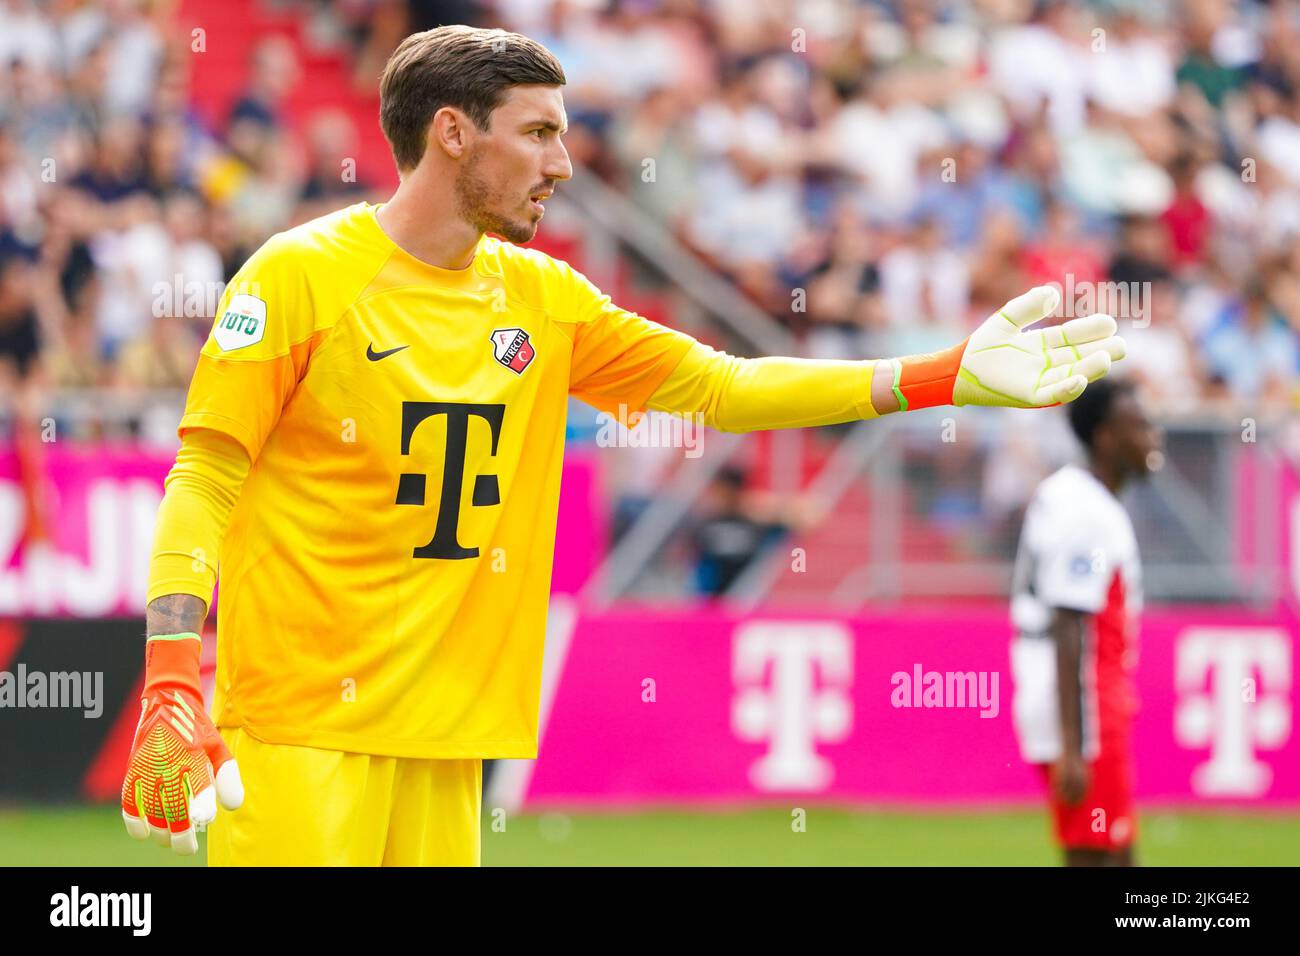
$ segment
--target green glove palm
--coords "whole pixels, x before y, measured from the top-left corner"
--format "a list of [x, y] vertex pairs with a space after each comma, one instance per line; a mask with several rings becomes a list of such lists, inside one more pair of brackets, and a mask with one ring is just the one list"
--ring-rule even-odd
[[1040, 407], [1072, 401], [1082, 393], [1088, 382], [1101, 378], [1127, 352], [1123, 339], [1116, 335], [1117, 323], [1110, 315], [1096, 314], [1035, 331], [1026, 328], [1055, 312], [1060, 295], [1052, 286], [1039, 286], [1011, 301], [983, 322], [967, 340], [953, 388], [953, 404], [1019, 407]]

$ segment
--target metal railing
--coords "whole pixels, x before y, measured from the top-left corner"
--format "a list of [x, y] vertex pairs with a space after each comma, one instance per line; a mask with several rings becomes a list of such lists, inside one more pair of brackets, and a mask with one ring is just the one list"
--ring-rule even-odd
[[725, 331], [743, 349], [740, 354], [779, 355], [798, 355], [798, 344], [789, 331], [684, 247], [660, 221], [604, 182], [590, 170], [582, 169], [554, 197], [564, 213], [580, 219], [585, 264], [593, 281], [601, 286], [610, 276], [613, 261], [621, 249], [634, 252], [652, 269], [670, 280], [670, 285], [684, 300]]
[[[763, 604], [821, 605], [848, 613], [874, 603], [943, 598], [1006, 598], [1024, 507], [1038, 482], [1078, 453], [1067, 440], [1024, 466], [1019, 501], [991, 500], [995, 461], [1009, 454], [1008, 445], [1025, 441], [1025, 428], [1006, 418], [943, 410], [943, 414], [898, 415], [852, 426], [803, 493], [819, 500], [828, 517], [816, 526], [793, 532], [751, 561], [722, 597], [738, 612]], [[1133, 482], [1120, 497], [1132, 517], [1142, 556], [1145, 595], [1148, 601], [1244, 602], [1264, 606], [1277, 599], [1284, 585], [1281, 549], [1281, 497], [1287, 461], [1271, 430], [1261, 429], [1255, 441], [1244, 441], [1236, 424], [1208, 419], [1165, 421], [1165, 466], [1147, 479]], [[688, 530], [695, 510], [690, 501], [725, 463], [742, 454], [747, 435], [712, 443], [703, 460], [679, 471], [689, 480], [671, 488], [671, 502], [655, 503], [609, 555], [592, 583], [589, 596], [603, 602], [643, 596], [641, 581], [673, 579], [656, 565], [681, 558], [670, 545]], [[797, 551], [821, 567], [815, 583], [803, 579], [790, 556]], [[945, 424], [959, 421], [959, 439], [947, 443], [940, 436]], [[1060, 412], [1015, 412], [1020, 415], [1063, 416]]]
[[15, 396], [0, 394], [0, 435], [11, 435], [15, 416], [21, 413], [23, 419], [40, 430], [46, 441], [70, 439], [142, 439], [165, 443], [175, 441], [175, 432], [185, 404], [185, 392], [181, 390], [146, 390], [134, 391], [105, 388], [79, 388], [73, 389], [44, 390], [24, 397], [21, 401]]

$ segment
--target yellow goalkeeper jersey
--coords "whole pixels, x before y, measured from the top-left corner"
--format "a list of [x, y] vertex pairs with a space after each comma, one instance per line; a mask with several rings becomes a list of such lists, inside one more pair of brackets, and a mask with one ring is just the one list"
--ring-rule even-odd
[[695, 340], [617, 307], [577, 271], [541, 253], [484, 236], [468, 269], [447, 271], [416, 260], [387, 238], [375, 218], [377, 206], [358, 204], [273, 237], [251, 257], [226, 290], [194, 376], [180, 429], [211, 428], [243, 444], [253, 464], [234, 509], [219, 555], [218, 663], [213, 715], [219, 726], [238, 726], [266, 741], [385, 755], [428, 758], [535, 757], [543, 642], [552, 564], [568, 394], [608, 411], [640, 410]]

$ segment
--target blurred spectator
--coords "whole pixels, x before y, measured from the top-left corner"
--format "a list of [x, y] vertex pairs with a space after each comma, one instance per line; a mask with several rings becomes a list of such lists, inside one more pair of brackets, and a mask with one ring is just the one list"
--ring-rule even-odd
[[1287, 326], [1271, 301], [1267, 290], [1258, 277], [1248, 282], [1241, 296], [1230, 302], [1203, 338], [1210, 372], [1223, 383], [1231, 397], [1240, 401], [1260, 400], [1274, 406], [1285, 405], [1290, 399], [1295, 377], [1300, 373], [1300, 360], [1294, 331]]
[[1046, 104], [1048, 117], [1055, 134], [1063, 136], [1074, 135], [1084, 123], [1089, 74], [1088, 30], [1081, 10], [1061, 0], [1043, 0], [1023, 8], [1032, 11], [1025, 23], [1010, 23], [991, 32], [989, 39], [990, 76], [995, 88], [1011, 102], [1019, 114], [1024, 116], [1036, 111], [1040, 103]]
[[190, 169], [186, 168], [187, 131], [184, 121], [179, 117], [163, 115], [157, 118], [147, 131], [144, 147], [143, 174], [145, 187], [155, 198], [161, 199], [173, 191], [195, 188]]
[[139, 0], [114, 0], [103, 5], [107, 22], [107, 32], [112, 38], [102, 96], [105, 112], [110, 116], [144, 114], [149, 107], [163, 55], [163, 40], [159, 30], [149, 15], [150, 7], [157, 14], [165, 12], [165, 5]]
[[1185, 50], [1184, 56], [1176, 71], [1176, 79], [1179, 84], [1194, 91], [1211, 107], [1217, 110], [1223, 107], [1228, 96], [1242, 86], [1244, 75], [1240, 69], [1222, 62], [1214, 47], [1214, 41], [1222, 21], [1215, 19], [1222, 16], [1227, 5], [1214, 3], [1195, 3], [1188, 6], [1188, 17], [1184, 34]]
[[183, 318], [164, 315], [151, 324], [145, 336], [132, 341], [124, 347], [115, 368], [116, 374], [114, 384], [123, 389], [157, 389], [186, 390], [198, 360], [198, 351], [202, 344], [202, 337], [196, 337]]
[[307, 130], [306, 177], [298, 192], [299, 206], [294, 216], [297, 220], [306, 221], [362, 199], [368, 194], [370, 187], [360, 178], [356, 168], [358, 140], [355, 126], [347, 113], [339, 109], [321, 111], [312, 117]]
[[1109, 279], [1117, 283], [1145, 283], [1170, 279], [1170, 271], [1167, 265], [1170, 259], [1169, 249], [1172, 239], [1162, 223], [1151, 217], [1133, 215], [1121, 217], [1113, 256], [1106, 271]]
[[996, 212], [1008, 211], [1018, 216], [1024, 229], [1032, 228], [1040, 220], [1042, 200], [1032, 183], [994, 162], [987, 149], [973, 142], [965, 142], [958, 146], [951, 161], [951, 181], [936, 174], [918, 199], [916, 214], [941, 221], [945, 230], [945, 242], [963, 249], [969, 248], [978, 241], [987, 217]]
[[991, 214], [986, 221], [979, 243], [970, 255], [970, 295], [976, 317], [986, 316], [1029, 287], [1021, 252], [1024, 233], [1018, 218], [1007, 209]]
[[111, 360], [125, 341], [146, 333], [153, 317], [154, 304], [157, 297], [156, 282], [169, 282], [170, 238], [159, 218], [158, 203], [145, 193], [115, 204], [106, 217], [105, 226], [92, 239], [91, 252], [102, 283], [96, 318], [96, 323], [105, 357]]
[[297, 55], [291, 42], [283, 36], [273, 34], [260, 40], [253, 51], [250, 77], [243, 93], [231, 108], [227, 127], [231, 129], [247, 124], [273, 129], [283, 128], [284, 121], [281, 111], [283, 101], [298, 80], [300, 73]]
[[1167, 46], [1142, 19], [1137, 7], [1119, 8], [1105, 29], [1104, 48], [1088, 58], [1090, 73], [1088, 80], [1089, 95], [1103, 109], [1129, 117], [1142, 118], [1164, 109], [1172, 103], [1176, 93], [1175, 69]]
[[1195, 190], [1197, 166], [1194, 156], [1185, 152], [1177, 157], [1170, 170], [1174, 191], [1172, 201], [1160, 217], [1168, 232], [1171, 264], [1176, 269], [1199, 263], [1204, 255], [1212, 224], [1210, 212]]
[[788, 525], [757, 513], [745, 495], [746, 473], [738, 468], [726, 466], [716, 474], [703, 502], [704, 512], [696, 521], [690, 533], [695, 559], [695, 581], [699, 593], [715, 596], [725, 593], [751, 562], [787, 532]]
[[135, 117], [119, 117], [109, 122], [100, 130], [92, 148], [88, 167], [71, 180], [73, 187], [86, 193], [99, 202], [105, 204], [115, 203], [147, 189], [144, 171], [143, 128]]
[[811, 357], [834, 359], [861, 359], [873, 354], [875, 342], [883, 335], [887, 335], [888, 321], [885, 304], [880, 294], [881, 286], [876, 234], [859, 219], [852, 207], [846, 206], [840, 209], [823, 258], [807, 278], [807, 307], [810, 326], [808, 352]]
[[1189, 390], [1201, 388], [1205, 378], [1192, 339], [1180, 322], [1176, 308], [1177, 290], [1168, 279], [1147, 278], [1134, 291], [1143, 298], [1131, 324], [1126, 322], [1122, 330], [1129, 352], [1122, 365], [1123, 373], [1136, 379], [1144, 390], [1146, 406], [1161, 414], [1177, 414], [1188, 410], [1186, 395]]
[[1027, 244], [1022, 253], [1026, 279], [1031, 286], [1055, 282], [1080, 288], [1098, 283], [1104, 278], [1104, 266], [1099, 241], [1083, 233], [1078, 212], [1066, 203], [1053, 200], [1047, 205], [1044, 215], [1044, 229], [1041, 235]]
[[20, 381], [26, 378], [36, 361], [39, 347], [38, 340], [37, 317], [33, 301], [31, 264], [15, 244], [0, 244], [0, 386], [9, 391], [16, 389]]
[[925, 219], [894, 249], [881, 258], [880, 265], [880, 284], [884, 310], [889, 324], [889, 354], [912, 354], [931, 351], [950, 345], [962, 338], [969, 297], [969, 274], [966, 259], [948, 244], [939, 220]]

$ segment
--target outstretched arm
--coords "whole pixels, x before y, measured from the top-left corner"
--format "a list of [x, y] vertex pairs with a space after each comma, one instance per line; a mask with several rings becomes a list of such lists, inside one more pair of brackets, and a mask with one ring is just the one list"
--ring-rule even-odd
[[1071, 401], [1126, 354], [1113, 317], [1098, 314], [1037, 331], [1027, 328], [1054, 312], [1060, 298], [1052, 286], [1040, 286], [1015, 299], [993, 314], [968, 339], [941, 352], [879, 360], [835, 361], [780, 357], [741, 359], [697, 343], [649, 398], [650, 409], [703, 414], [705, 423], [726, 432], [836, 424], [890, 413], [948, 404], [1041, 407]]

